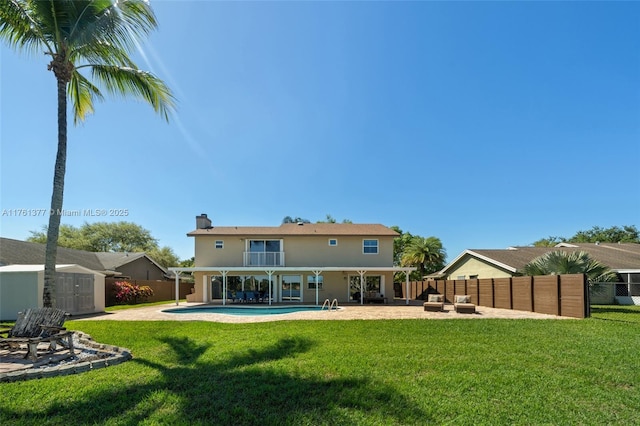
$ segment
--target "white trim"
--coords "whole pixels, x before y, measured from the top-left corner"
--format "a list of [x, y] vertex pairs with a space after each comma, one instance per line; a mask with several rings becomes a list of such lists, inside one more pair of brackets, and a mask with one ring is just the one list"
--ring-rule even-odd
[[[338, 245], [338, 239], [336, 238], [329, 238], [328, 241], [328, 246], [333, 247], [339, 246]], [[332, 241], [336, 243], [334, 244], [332, 244]]]

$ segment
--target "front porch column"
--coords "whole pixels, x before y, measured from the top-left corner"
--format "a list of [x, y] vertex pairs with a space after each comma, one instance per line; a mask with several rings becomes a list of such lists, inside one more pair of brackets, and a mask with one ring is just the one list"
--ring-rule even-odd
[[176, 271], [175, 272], [175, 277], [176, 275], [175, 282], [175, 299], [176, 305], [179, 305], [179, 280], [180, 272]]
[[409, 305], [409, 291], [410, 283], [409, 278], [410, 272], [408, 271], [405, 272], [406, 280], [406, 304]]
[[222, 277], [223, 277], [222, 296], [222, 304], [225, 305], [226, 305], [227, 295], [227, 277], [228, 271], [221, 271]]
[[361, 270], [363, 271], [357, 271], [360, 276], [360, 301], [361, 305], [365, 304], [364, 303], [364, 276], [366, 272], [367, 271]]
[[268, 274], [268, 278], [269, 284], [268, 283], [269, 289], [268, 290], [269, 305], [272, 305], [271, 295], [272, 283], [272, 276], [274, 272], [273, 270], [266, 270], [268, 271], [264, 271]]
[[[320, 270], [315, 270], [317, 271], [312, 271], [315, 275], [315, 304], [318, 305], [319, 305], [319, 284], [318, 279], [319, 275], [323, 272]], [[300, 285], [304, 285], [304, 279], [303, 277], [303, 283]]]
[[207, 303], [208, 301], [208, 284], [209, 276], [205, 275], [203, 275], [203, 303]]

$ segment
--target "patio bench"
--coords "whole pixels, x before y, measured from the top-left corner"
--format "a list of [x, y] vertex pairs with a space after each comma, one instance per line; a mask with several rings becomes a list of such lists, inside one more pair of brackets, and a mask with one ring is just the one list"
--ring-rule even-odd
[[0, 347], [7, 348], [11, 351], [21, 350], [22, 345], [26, 345], [26, 353], [24, 358], [36, 361], [38, 357], [38, 345], [43, 342], [49, 344], [48, 349], [49, 352], [56, 352], [58, 343], [68, 348], [70, 355], [74, 355], [73, 338], [73, 332], [66, 329], [63, 325], [65, 320], [68, 315], [65, 311], [54, 308], [31, 308], [24, 312], [19, 312], [18, 317], [14, 325], [11, 329], [1, 332], [3, 334], [7, 334], [7, 337], [0, 337]]

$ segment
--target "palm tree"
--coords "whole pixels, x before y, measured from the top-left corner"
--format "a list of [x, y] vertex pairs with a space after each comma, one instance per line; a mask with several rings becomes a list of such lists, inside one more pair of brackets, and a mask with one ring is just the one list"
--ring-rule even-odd
[[406, 246], [400, 262], [404, 266], [417, 266], [420, 280], [425, 274], [438, 271], [444, 267], [444, 261], [446, 257], [446, 252], [442, 245], [442, 242], [437, 237], [424, 237], [414, 236]]
[[158, 25], [152, 10], [147, 2], [132, 0], [1, 0], [0, 5], [0, 38], [12, 47], [37, 53], [43, 52], [52, 58], [47, 68], [54, 73], [57, 83], [58, 123], [58, 146], [55, 164], [52, 195], [45, 256], [45, 278], [43, 296], [43, 303], [45, 307], [55, 306], [55, 269], [58, 238], [63, 200], [67, 142], [67, 95], [71, 100], [75, 123], [84, 120], [87, 114], [93, 113], [93, 101], [103, 99], [102, 91], [79, 71], [89, 70], [94, 80], [101, 84], [106, 91], [112, 94], [132, 95], [147, 102], [167, 120], [174, 103], [174, 98], [167, 86], [155, 76], [138, 68], [129, 57], [129, 53], [136, 45], [138, 37], [146, 35]]
[[590, 284], [602, 282], [609, 282], [617, 280], [617, 275], [610, 268], [596, 260], [591, 258], [588, 253], [581, 251], [567, 252], [569, 251], [556, 250], [547, 253], [534, 259], [523, 267], [522, 271], [523, 275], [548, 275], [571, 274], [586, 274]]

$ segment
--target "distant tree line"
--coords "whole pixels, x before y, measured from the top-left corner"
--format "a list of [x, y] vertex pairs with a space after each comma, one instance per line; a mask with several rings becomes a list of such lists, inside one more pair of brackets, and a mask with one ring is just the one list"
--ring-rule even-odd
[[[60, 226], [60, 233], [57, 246], [68, 248], [93, 252], [144, 252], [150, 257], [164, 267], [176, 266], [181, 263], [179, 258], [169, 246], [160, 247], [157, 239], [153, 237], [148, 230], [134, 223], [123, 221], [118, 222], [103, 222], [85, 223], [79, 227], [64, 224]], [[28, 237], [27, 241], [45, 244], [47, 240], [47, 227], [43, 226], [42, 231], [30, 231], [32, 235]]]
[[537, 247], [552, 247], [560, 243], [619, 243], [640, 243], [640, 234], [635, 225], [630, 225], [621, 227], [615, 226], [608, 228], [604, 228], [596, 226], [589, 230], [576, 232], [576, 234], [569, 238], [556, 236], [552, 236], [535, 241], [533, 245]]

